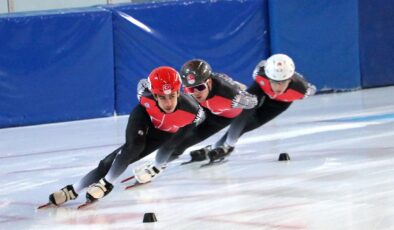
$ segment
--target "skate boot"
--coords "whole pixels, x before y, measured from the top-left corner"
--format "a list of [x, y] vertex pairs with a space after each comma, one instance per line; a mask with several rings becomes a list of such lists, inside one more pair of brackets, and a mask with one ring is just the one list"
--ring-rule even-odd
[[68, 185], [66, 186], [60, 190], [51, 194], [49, 197], [49, 202], [57, 206], [63, 204], [68, 201], [71, 200], [75, 200], [78, 196], [78, 195], [75, 191], [72, 185]]
[[113, 187], [114, 186], [103, 178], [97, 183], [93, 184], [87, 188], [86, 199], [91, 202], [93, 202], [97, 200], [102, 198], [112, 191]]
[[205, 147], [200, 149], [195, 150], [190, 152], [191, 159], [192, 160], [181, 163], [181, 165], [189, 164], [195, 162], [203, 161], [207, 159], [208, 157], [208, 153], [211, 149], [211, 145], [209, 145]]
[[136, 181], [142, 184], [147, 183], [151, 181], [159, 175], [166, 167], [166, 165], [161, 166], [157, 167], [151, 163], [148, 164], [139, 168], [137, 168], [133, 170]]
[[220, 146], [208, 152], [208, 156], [210, 160], [210, 162], [218, 161], [222, 161], [226, 157], [234, 150], [234, 147], [227, 145], [222, 145], [224, 146]]
[[207, 155], [210, 150], [211, 152], [211, 145], [209, 145], [201, 149], [195, 150], [190, 152], [191, 160], [192, 161], [203, 161], [207, 159], [208, 158]]

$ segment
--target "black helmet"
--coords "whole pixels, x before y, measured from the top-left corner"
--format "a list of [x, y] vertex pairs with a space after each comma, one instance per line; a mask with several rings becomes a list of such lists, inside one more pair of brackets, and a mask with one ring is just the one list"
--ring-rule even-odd
[[182, 67], [180, 72], [181, 76], [181, 80], [183, 84], [187, 87], [191, 87], [204, 83], [211, 76], [212, 70], [210, 66], [206, 61], [199, 59], [194, 59], [185, 63]]

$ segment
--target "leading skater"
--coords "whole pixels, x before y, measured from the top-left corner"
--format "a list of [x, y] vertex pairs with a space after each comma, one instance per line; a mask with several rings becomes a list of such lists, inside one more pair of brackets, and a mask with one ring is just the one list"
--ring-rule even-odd
[[303, 99], [315, 93], [316, 87], [306, 81], [299, 73], [295, 72], [295, 66], [293, 60], [288, 56], [284, 54], [276, 54], [271, 56], [266, 60], [261, 61], [256, 67], [253, 74], [254, 82], [248, 89], [248, 92], [257, 96], [258, 100], [258, 105], [254, 108], [250, 110], [244, 110], [241, 115], [236, 118], [231, 124], [227, 132], [219, 141], [219, 146], [215, 148], [208, 153], [213, 160], [222, 159], [231, 153], [234, 149], [234, 147], [240, 137], [245, 133], [255, 129], [265, 124], [289, 108], [293, 101]]
[[153, 70], [147, 79], [141, 80], [138, 85], [138, 97], [140, 104], [136, 106], [130, 114], [126, 130], [126, 143], [100, 161], [99, 165], [76, 183], [72, 185], [68, 185], [56, 192], [49, 195], [49, 204], [60, 205], [70, 200], [74, 200], [83, 189], [87, 188], [86, 196], [87, 202], [93, 202], [109, 194], [113, 188], [113, 184], [116, 180], [126, 169], [128, 165], [142, 158], [158, 149], [154, 164], [149, 164], [139, 169], [134, 170], [134, 174], [137, 181], [141, 183], [145, 183], [150, 181], [162, 172], [174, 148], [182, 138], [204, 119], [204, 111], [192, 97], [180, 93], [181, 83], [178, 72], [172, 68], [168, 67], [160, 67]]

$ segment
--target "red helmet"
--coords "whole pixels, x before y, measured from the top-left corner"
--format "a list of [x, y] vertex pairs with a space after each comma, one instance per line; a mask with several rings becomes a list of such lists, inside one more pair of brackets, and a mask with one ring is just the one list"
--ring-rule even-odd
[[166, 66], [160, 66], [162, 67], [155, 68], [150, 74], [148, 78], [149, 83], [149, 87], [150, 91], [154, 94], [165, 95], [171, 94], [170, 93], [179, 91], [181, 87], [181, 83], [179, 73], [174, 69], [170, 67]]

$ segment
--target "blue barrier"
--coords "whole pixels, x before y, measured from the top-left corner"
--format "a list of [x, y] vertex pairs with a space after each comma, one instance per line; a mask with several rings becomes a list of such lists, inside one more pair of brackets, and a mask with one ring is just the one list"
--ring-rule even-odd
[[271, 48], [273, 53], [283, 52], [288, 54], [295, 59], [296, 68], [300, 73], [304, 74], [307, 79], [316, 85], [319, 90], [346, 89], [359, 88], [361, 84], [359, 61], [357, 0], [321, 0], [317, 1], [305, 0], [269, 0]]
[[114, 108], [113, 68], [112, 13], [104, 9], [91, 8], [78, 10], [53, 11], [34, 13], [7, 15], [0, 17], [0, 127], [6, 127], [82, 119], [113, 115]]
[[247, 83], [252, 81], [251, 75], [254, 68], [260, 59], [267, 57], [269, 53], [267, 30], [267, 1], [243, 0], [245, 1], [228, 0], [226, 1], [182, 1], [148, 4], [123, 5], [106, 8], [113, 11], [116, 89], [116, 111], [120, 114], [127, 114], [136, 103], [136, 85], [139, 79], [146, 77], [153, 68], [162, 65], [169, 65], [179, 69], [183, 63], [189, 59], [198, 57], [207, 60], [212, 66], [214, 71], [227, 73], [237, 80]]
[[272, 53], [284, 52], [294, 58], [297, 70], [321, 90], [338, 90], [394, 84], [394, 67], [391, 63], [394, 46], [394, 5], [388, 0], [375, 0], [372, 5], [368, 0], [339, 0], [334, 3], [330, 0], [311, 1], [307, 0], [230, 0], [216, 1], [201, 0], [197, 1], [178, 1], [155, 3], [118, 5], [70, 10], [17, 14], [0, 16], [0, 128], [7, 127], [109, 116], [115, 112], [126, 115], [136, 103], [136, 85], [139, 79], [146, 77], [152, 69], [160, 65], [169, 65], [179, 69], [184, 62], [192, 58], [202, 58], [208, 61], [216, 72], [223, 72], [240, 81], [248, 84], [252, 81], [251, 74], [257, 62]]
[[394, 66], [393, 62], [394, 46], [394, 5], [392, 0], [376, 0], [372, 1], [364, 0], [360, 0], [359, 3], [360, 29], [360, 60], [361, 64], [362, 86], [365, 87], [373, 87], [394, 84]]

